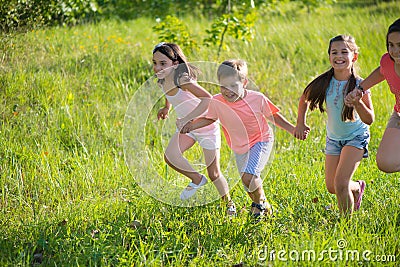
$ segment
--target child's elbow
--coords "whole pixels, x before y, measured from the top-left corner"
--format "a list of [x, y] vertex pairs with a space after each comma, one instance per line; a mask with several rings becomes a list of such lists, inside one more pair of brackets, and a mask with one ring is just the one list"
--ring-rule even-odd
[[369, 116], [365, 121], [364, 119], [364, 123], [368, 125], [372, 125], [373, 121], [374, 123], [375, 117], [376, 116], [373, 115]]

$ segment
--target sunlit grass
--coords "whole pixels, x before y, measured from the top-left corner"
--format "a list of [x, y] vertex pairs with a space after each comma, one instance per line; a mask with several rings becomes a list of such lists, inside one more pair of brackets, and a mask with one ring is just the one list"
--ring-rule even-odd
[[[325, 116], [315, 112], [310, 113], [308, 121], [313, 131], [305, 142], [298, 141], [276, 128], [276, 146], [273, 161], [266, 171], [264, 186], [268, 198], [275, 208], [275, 217], [259, 224], [252, 224], [248, 219], [249, 199], [238, 182], [231, 192], [240, 212], [236, 218], [226, 219], [224, 204], [216, 201], [205, 206], [191, 208], [170, 206], [150, 197], [136, 183], [135, 179], [146, 175], [145, 158], [136, 158], [138, 168], [129, 170], [125, 161], [122, 133], [126, 111], [132, 97], [144, 82], [152, 77], [151, 52], [153, 45], [160, 42], [150, 27], [156, 23], [148, 18], [132, 21], [110, 21], [71, 28], [57, 28], [35, 31], [2, 39], [1, 75], [0, 136], [0, 208], [0, 265], [9, 266], [38, 264], [64, 266], [72, 265], [91, 266], [99, 265], [114, 266], [231, 266], [242, 262], [245, 266], [268, 265], [271, 259], [263, 259], [261, 252], [313, 250], [317, 252], [338, 248], [338, 242], [344, 238], [348, 250], [371, 251], [373, 255], [395, 255], [399, 262], [399, 175], [379, 172], [375, 163], [376, 151], [395, 100], [384, 82], [373, 89], [376, 120], [371, 128], [370, 157], [362, 162], [354, 178], [367, 180], [367, 190], [361, 210], [349, 220], [339, 217], [335, 198], [326, 191], [324, 183], [324, 164]], [[361, 52], [359, 59], [360, 74], [364, 77], [378, 65], [380, 57], [385, 51], [384, 39], [387, 26], [400, 14], [399, 3], [383, 3], [378, 6], [322, 8], [315, 13], [289, 16], [267, 16], [258, 22], [254, 41], [248, 44], [227, 39], [229, 49], [217, 57], [217, 48], [202, 47], [186, 56], [193, 61], [206, 60], [217, 63], [228, 58], [244, 58], [249, 64], [250, 79], [280, 107], [284, 116], [294, 123], [296, 119], [298, 97], [311, 79], [328, 68], [327, 46], [330, 38], [340, 33], [349, 33], [355, 37]], [[349, 261], [325, 257], [319, 261], [294, 261], [286, 254], [287, 261], [276, 260], [270, 263], [278, 266], [321, 265], [354, 266], [360, 263], [376, 265], [363, 259]], [[178, 177], [162, 160], [162, 147], [156, 146], [152, 164], [162, 176]], [[196, 36], [201, 36], [207, 26], [206, 20], [187, 19]], [[154, 145], [165, 142], [159, 135], [162, 124], [152, 117], [148, 126], [154, 130]], [[229, 179], [239, 179], [235, 168], [224, 168]], [[226, 167], [231, 157], [225, 148], [221, 156], [222, 165]], [[143, 103], [137, 109], [145, 109], [154, 104]], [[198, 150], [188, 158], [198, 159]], [[388, 260], [387, 265], [396, 266], [396, 262]]]

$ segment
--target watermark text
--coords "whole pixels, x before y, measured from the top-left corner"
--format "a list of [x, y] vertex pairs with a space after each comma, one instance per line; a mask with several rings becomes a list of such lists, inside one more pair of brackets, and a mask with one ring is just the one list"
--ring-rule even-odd
[[378, 255], [374, 254], [371, 250], [366, 250], [360, 251], [356, 249], [347, 249], [347, 241], [344, 239], [338, 239], [336, 247], [330, 247], [321, 251], [317, 251], [313, 249], [299, 250], [295, 250], [279, 249], [281, 250], [270, 249], [266, 246], [262, 248], [258, 251], [258, 261], [261, 263], [269, 261], [305, 261], [309, 262], [326, 261], [330, 261], [335, 262], [340, 261], [373, 262], [396, 262], [396, 255]]

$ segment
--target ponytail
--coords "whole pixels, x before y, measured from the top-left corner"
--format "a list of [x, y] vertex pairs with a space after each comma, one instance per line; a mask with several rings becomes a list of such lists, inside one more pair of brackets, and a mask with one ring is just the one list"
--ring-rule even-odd
[[334, 70], [332, 67], [331, 69], [320, 75], [307, 85], [307, 86], [304, 90], [303, 94], [305, 95], [306, 101], [310, 101], [310, 110], [314, 110], [318, 107], [321, 113], [325, 111], [324, 104], [326, 97], [326, 92], [330, 82], [334, 74]]
[[[354, 108], [352, 107], [350, 107], [344, 104], [342, 110], [342, 121], [348, 121], [346, 120], [354, 121]], [[344, 91], [344, 96], [345, 96], [352, 91], [353, 91], [356, 85], [356, 78], [352, 67], [352, 72], [350, 77], [346, 85], [346, 87]]]

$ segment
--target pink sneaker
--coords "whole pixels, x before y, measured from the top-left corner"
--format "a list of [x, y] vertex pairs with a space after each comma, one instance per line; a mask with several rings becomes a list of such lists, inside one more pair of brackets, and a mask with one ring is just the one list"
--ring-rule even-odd
[[357, 211], [359, 210], [361, 205], [364, 192], [365, 191], [366, 183], [364, 180], [359, 180], [358, 182], [360, 186], [360, 189], [358, 197], [355, 203], [354, 204], [354, 210]]

